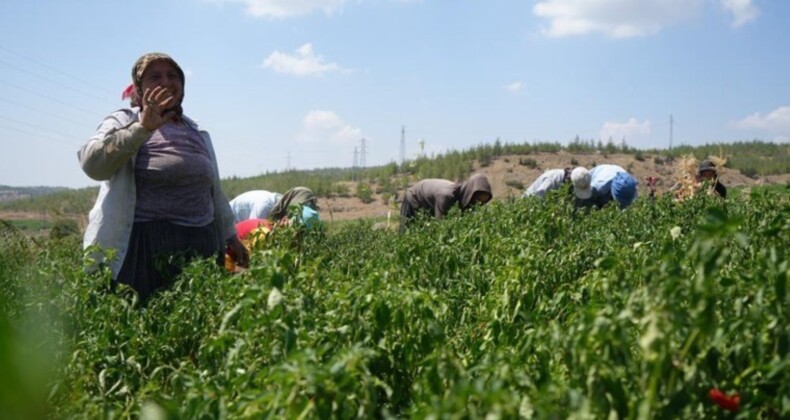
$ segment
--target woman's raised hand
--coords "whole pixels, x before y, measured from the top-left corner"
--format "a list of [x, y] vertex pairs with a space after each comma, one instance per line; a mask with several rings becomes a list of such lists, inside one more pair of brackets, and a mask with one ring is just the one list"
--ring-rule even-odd
[[146, 89], [141, 100], [142, 111], [141, 116], [141, 123], [143, 127], [150, 131], [154, 131], [176, 116], [176, 109], [169, 109], [175, 102], [175, 98], [169, 90], [161, 86], [157, 86], [152, 89]]

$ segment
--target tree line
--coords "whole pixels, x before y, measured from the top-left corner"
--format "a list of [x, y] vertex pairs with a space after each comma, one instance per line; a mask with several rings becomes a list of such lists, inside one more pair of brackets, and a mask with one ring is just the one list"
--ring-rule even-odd
[[[558, 142], [508, 143], [497, 139], [492, 143], [482, 144], [461, 150], [451, 150], [438, 154], [421, 156], [401, 163], [392, 162], [379, 166], [359, 168], [331, 168], [308, 170], [273, 171], [249, 178], [230, 177], [222, 180], [222, 188], [229, 199], [249, 190], [266, 190], [283, 192], [295, 186], [304, 186], [310, 188], [320, 197], [360, 197], [363, 201], [373, 193], [393, 197], [415, 180], [427, 178], [441, 178], [459, 181], [468, 177], [475, 162], [484, 167], [491, 164], [497, 158], [508, 155], [522, 155], [519, 164], [534, 167], [538, 164], [529, 155], [540, 153], [556, 153], [562, 151], [577, 154], [632, 154], [638, 160], [643, 160], [646, 153], [671, 159], [690, 154], [701, 160], [711, 155], [727, 157], [727, 166], [751, 177], [790, 173], [790, 145], [758, 140], [718, 144], [712, 143], [697, 146], [681, 145], [670, 149], [637, 149], [624, 142], [619, 142], [581, 139], [577, 137], [567, 144]], [[98, 192], [98, 187], [58, 190], [53, 193], [0, 203], [0, 211], [40, 212], [44, 211], [55, 214], [86, 214], [90, 209]]]

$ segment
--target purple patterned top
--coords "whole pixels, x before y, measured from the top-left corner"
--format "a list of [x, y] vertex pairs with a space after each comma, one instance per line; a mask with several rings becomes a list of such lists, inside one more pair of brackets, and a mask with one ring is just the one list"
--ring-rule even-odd
[[212, 186], [213, 168], [209, 154], [198, 132], [181, 122], [170, 122], [157, 129], [151, 136], [138, 150], [135, 163], [136, 203], [134, 222], [157, 221], [166, 221], [185, 226], [205, 226], [213, 221], [214, 207], [212, 196]]

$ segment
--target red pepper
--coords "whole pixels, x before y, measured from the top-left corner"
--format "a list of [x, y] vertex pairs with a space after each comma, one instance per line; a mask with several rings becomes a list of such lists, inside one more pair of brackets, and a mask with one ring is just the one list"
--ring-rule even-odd
[[722, 408], [729, 411], [738, 411], [740, 404], [740, 396], [737, 392], [729, 396], [725, 394], [719, 389], [712, 388], [709, 392], [709, 396], [711, 400]]

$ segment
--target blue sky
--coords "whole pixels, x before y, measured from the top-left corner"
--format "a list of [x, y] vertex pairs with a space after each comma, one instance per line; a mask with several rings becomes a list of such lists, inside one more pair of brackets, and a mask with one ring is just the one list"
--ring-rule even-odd
[[633, 147], [666, 147], [669, 142], [669, 115], [674, 115], [674, 143], [695, 144], [757, 139], [786, 142], [790, 139], [790, 2], [782, 0], [455, 0], [139, 0], [134, 2], [107, 0], [4, 0], [0, 5], [0, 184], [21, 186], [42, 185], [77, 187], [98, 185], [81, 171], [75, 154], [105, 115], [126, 105], [119, 95], [130, 82], [131, 65], [143, 52], [168, 52], [187, 73], [184, 110], [212, 134], [222, 176], [251, 176], [274, 170], [350, 165], [363, 137], [367, 142], [366, 164], [375, 165], [399, 159], [402, 124], [406, 127], [406, 158], [416, 155], [421, 139], [427, 154], [492, 142], [568, 141], [575, 138], [625, 141]]

